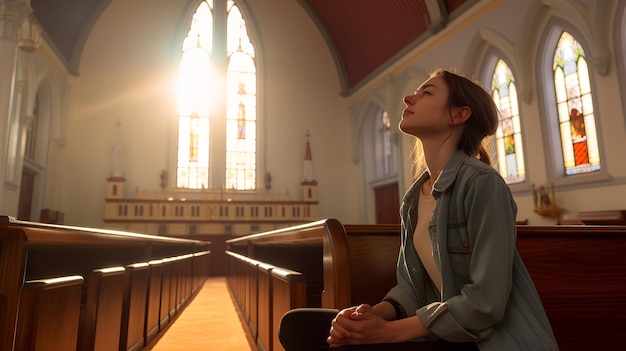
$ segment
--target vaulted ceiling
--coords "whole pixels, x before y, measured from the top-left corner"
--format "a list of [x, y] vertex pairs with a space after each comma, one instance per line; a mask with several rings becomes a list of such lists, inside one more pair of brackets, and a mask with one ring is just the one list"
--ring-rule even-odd
[[[474, 4], [476, 0], [297, 0], [317, 25], [328, 44], [334, 56], [342, 84], [342, 90], [346, 92], [363, 83], [381, 67], [409, 48], [424, 40], [435, 31], [445, 25], [450, 18]], [[82, 48], [92, 28], [111, 0], [31, 0], [35, 18], [39, 21], [47, 36], [64, 59], [71, 73], [77, 75]]]

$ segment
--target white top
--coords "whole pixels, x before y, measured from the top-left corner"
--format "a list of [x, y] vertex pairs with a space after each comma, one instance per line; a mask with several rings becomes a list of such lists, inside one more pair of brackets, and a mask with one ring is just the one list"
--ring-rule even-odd
[[440, 293], [442, 288], [442, 277], [433, 255], [433, 249], [428, 230], [428, 226], [434, 210], [436, 202], [434, 198], [431, 194], [426, 194], [422, 191], [420, 194], [418, 202], [418, 220], [416, 225], [413, 239], [413, 243], [416, 251], [429, 276]]

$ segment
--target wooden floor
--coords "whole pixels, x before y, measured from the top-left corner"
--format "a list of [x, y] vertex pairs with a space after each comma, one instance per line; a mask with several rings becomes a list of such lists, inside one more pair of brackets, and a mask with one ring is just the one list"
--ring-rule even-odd
[[158, 340], [152, 342], [146, 349], [156, 351], [203, 351], [207, 350], [236, 351], [257, 351], [244, 331], [244, 327], [227, 286], [226, 277], [220, 276], [209, 278], [195, 297], [180, 315], [174, 321]]

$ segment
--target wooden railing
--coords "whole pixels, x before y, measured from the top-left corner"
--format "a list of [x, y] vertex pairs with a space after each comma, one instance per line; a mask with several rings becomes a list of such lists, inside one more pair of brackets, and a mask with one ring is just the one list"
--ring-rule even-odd
[[179, 239], [89, 228], [54, 225], [20, 221], [5, 216], [0, 218], [0, 350], [137, 350], [143, 349], [185, 305], [198, 290], [208, 275], [209, 255], [209, 242]]
[[[543, 226], [518, 225], [518, 249], [534, 281], [552, 325], [561, 350], [621, 350], [626, 344], [626, 316], [621, 312], [626, 310], [626, 236], [626, 226], [565, 225]], [[269, 264], [287, 268], [301, 273], [306, 285], [306, 292], [301, 293], [307, 307], [321, 307], [340, 308], [364, 302], [376, 304], [395, 283], [395, 270], [399, 245], [399, 225], [343, 225], [333, 218], [309, 224], [227, 240], [228, 251], [238, 253], [242, 260], [253, 259], [258, 265]], [[235, 277], [232, 270], [228, 274], [229, 285], [234, 296], [241, 296], [245, 290], [246, 300], [255, 301], [265, 294], [250, 287], [259, 285], [242, 283], [253, 270], [238, 270]], [[275, 340], [270, 350], [283, 350]]]

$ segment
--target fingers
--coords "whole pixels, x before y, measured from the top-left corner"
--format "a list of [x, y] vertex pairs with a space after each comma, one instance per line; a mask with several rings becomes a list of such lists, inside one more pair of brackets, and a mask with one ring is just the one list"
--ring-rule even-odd
[[349, 321], [349, 319], [343, 316], [339, 315], [335, 317], [331, 323], [330, 335], [336, 338], [350, 338], [351, 334], [349, 329], [349, 325], [345, 322]]

